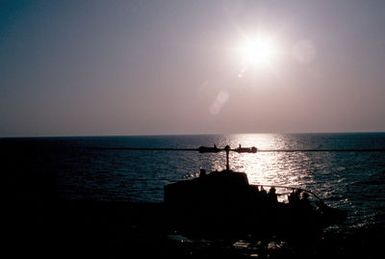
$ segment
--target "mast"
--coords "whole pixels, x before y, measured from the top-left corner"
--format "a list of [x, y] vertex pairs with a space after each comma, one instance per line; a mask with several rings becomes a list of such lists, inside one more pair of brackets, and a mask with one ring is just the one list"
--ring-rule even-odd
[[229, 145], [226, 145], [224, 149], [226, 153], [226, 170], [228, 171], [230, 170], [229, 163], [229, 153], [231, 149]]

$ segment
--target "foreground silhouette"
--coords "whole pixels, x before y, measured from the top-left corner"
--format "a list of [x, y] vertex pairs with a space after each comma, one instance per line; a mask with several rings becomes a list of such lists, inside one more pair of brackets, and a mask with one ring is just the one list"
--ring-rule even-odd
[[263, 236], [279, 235], [288, 237], [316, 235], [326, 226], [339, 223], [346, 219], [346, 212], [329, 207], [321, 200], [317, 199], [314, 203], [309, 201], [309, 192], [301, 189], [286, 187], [293, 190], [288, 196], [288, 202], [278, 202], [276, 189], [273, 185], [268, 192], [261, 186], [249, 185], [246, 173], [229, 170], [222, 171], [214, 171], [207, 175], [201, 172], [198, 178], [182, 181], [165, 186], [165, 203], [168, 222], [176, 229], [188, 235], [197, 236], [201, 235], [214, 236], [241, 237], [246, 235]]
[[[324, 233], [322, 238], [309, 239], [306, 235], [298, 234], [299, 239], [279, 238], [274, 233], [270, 236], [242, 235], [235, 227], [247, 225], [239, 212], [225, 210], [216, 214], [212, 208], [210, 213], [196, 211], [197, 218], [189, 218], [173, 221], [173, 217], [165, 203], [139, 203], [83, 200], [66, 200], [57, 189], [55, 173], [50, 171], [33, 172], [29, 164], [37, 153], [34, 149], [23, 149], [23, 156], [20, 156], [20, 149], [11, 145], [2, 148], [8, 151], [3, 158], [3, 167], [4, 193], [2, 201], [2, 213], [4, 217], [2, 221], [3, 252], [9, 258], [35, 257], [42, 258], [153, 258], [232, 258], [248, 258], [252, 255], [258, 258], [325, 258], [333, 256], [340, 258], [381, 258], [384, 253], [382, 248], [385, 237], [384, 223], [355, 229], [354, 233]], [[211, 239], [189, 237], [177, 229], [179, 223], [189, 231], [188, 222], [199, 226], [199, 223], [221, 222], [235, 226], [234, 234], [245, 238], [240, 242], [231, 237], [227, 238], [213, 235]], [[257, 191], [264, 197], [266, 192], [259, 186]], [[264, 228], [262, 222], [256, 232], [261, 233]], [[219, 229], [228, 236], [232, 231]], [[202, 176], [211, 178], [211, 173]], [[198, 231], [191, 231], [198, 237]], [[200, 201], [206, 201], [206, 197], [202, 197]], [[225, 194], [224, 198], [228, 198], [229, 194]], [[297, 200], [297, 196], [292, 197]]]

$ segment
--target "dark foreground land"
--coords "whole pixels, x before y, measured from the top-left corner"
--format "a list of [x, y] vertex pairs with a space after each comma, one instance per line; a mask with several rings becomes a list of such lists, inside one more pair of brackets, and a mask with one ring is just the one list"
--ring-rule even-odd
[[[3, 203], [3, 214], [7, 215], [2, 221], [3, 247], [2, 254], [7, 254], [7, 258], [17, 258], [24, 256], [42, 258], [138, 258], [156, 257], [175, 258], [246, 258], [250, 257], [263, 258], [324, 258], [333, 256], [337, 258], [350, 258], [354, 257], [371, 258], [383, 258], [384, 254], [382, 245], [385, 240], [385, 230], [383, 225], [375, 225], [356, 229], [348, 233], [344, 231], [325, 233], [320, 236], [310, 238], [306, 236], [297, 235], [292, 239], [281, 239], [276, 237], [258, 238], [251, 236], [246, 236], [242, 238], [223, 238], [189, 237], [171, 230], [166, 222], [162, 204], [145, 204], [118, 202], [70, 201], [58, 198], [53, 189], [45, 188], [52, 185], [43, 186], [40, 181], [39, 187], [33, 191], [15, 193], [7, 187], [8, 196]], [[25, 191], [29, 188], [22, 184], [18, 187]], [[32, 186], [30, 179], [27, 186]]]

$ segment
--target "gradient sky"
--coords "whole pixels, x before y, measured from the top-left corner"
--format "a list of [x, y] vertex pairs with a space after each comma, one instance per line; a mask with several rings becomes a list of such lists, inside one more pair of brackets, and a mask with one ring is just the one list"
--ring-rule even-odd
[[[0, 136], [37, 136], [82, 135], [231, 133], [260, 132], [316, 132], [385, 131], [385, 1], [332, 0], [328, 1], [273, 1], [209, 1], [205, 0], [183, 1], [0, 1]], [[269, 35], [280, 48], [278, 59], [268, 68], [243, 68], [234, 50], [242, 38], [256, 34]]]

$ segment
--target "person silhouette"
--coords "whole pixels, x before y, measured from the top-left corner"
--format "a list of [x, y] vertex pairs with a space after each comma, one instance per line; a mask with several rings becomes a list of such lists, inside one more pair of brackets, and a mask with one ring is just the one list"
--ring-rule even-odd
[[265, 189], [264, 189], [262, 185], [259, 192], [261, 198], [264, 199], [266, 199], [267, 195], [267, 193]]
[[298, 205], [300, 199], [300, 195], [301, 191], [300, 189], [293, 189], [291, 193], [289, 194], [288, 199], [290, 205], [294, 206]]
[[276, 190], [274, 186], [270, 188], [268, 194], [267, 192], [268, 199], [270, 203], [275, 204], [278, 202], [277, 197]]
[[300, 198], [299, 202], [302, 209], [310, 209], [311, 207], [311, 205], [309, 199], [309, 194], [307, 192], [303, 192], [301, 196], [301, 200]]

